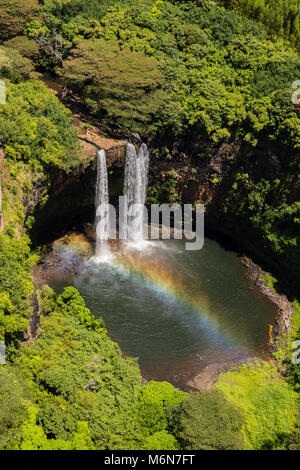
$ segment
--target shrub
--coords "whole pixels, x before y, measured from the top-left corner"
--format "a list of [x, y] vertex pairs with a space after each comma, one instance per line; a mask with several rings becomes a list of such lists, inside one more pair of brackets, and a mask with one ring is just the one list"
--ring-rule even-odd
[[246, 447], [250, 449], [264, 449], [276, 446], [280, 436], [288, 433], [292, 431], [295, 424], [298, 407], [298, 400], [297, 393], [292, 390], [291, 386], [282, 379], [276, 369], [274, 363], [258, 362], [242, 365], [239, 369], [227, 372], [220, 375], [215, 389], [222, 391], [229, 402], [241, 409], [245, 416], [245, 422], [243, 428], [243, 432], [245, 439]]
[[5, 40], [17, 35], [21, 33], [24, 27], [28, 20], [36, 16], [39, 10], [39, 4], [38, 0], [5, 0], [5, 2], [2, 2], [0, 6], [0, 39]]
[[142, 444], [142, 449], [145, 450], [179, 450], [180, 448], [178, 443], [173, 435], [164, 430], [155, 433], [148, 437], [146, 437]]
[[[77, 373], [72, 373], [72, 371], [60, 366], [54, 366], [46, 369], [41, 378], [41, 382], [46, 389], [55, 395], [60, 395], [67, 399], [71, 399], [75, 397], [77, 387], [78, 387], [79, 378]], [[84, 384], [84, 379], [82, 379], [80, 385], [83, 386]]]
[[116, 41], [97, 39], [81, 41], [73, 51], [71, 57], [64, 62], [63, 66], [62, 75], [71, 88], [82, 93], [86, 103], [94, 113], [98, 113], [109, 125], [117, 125], [121, 130], [130, 128], [134, 131], [145, 131], [147, 125], [151, 125], [151, 117], [161, 105], [163, 97], [159, 89], [163, 81], [163, 77], [154, 60], [139, 53], [126, 50], [120, 50]]
[[29, 164], [38, 169], [56, 166], [68, 171], [79, 163], [79, 150], [78, 137], [75, 130], [72, 126], [70, 113], [48, 89], [36, 80], [8, 86], [7, 101], [6, 105], [0, 105], [0, 133], [2, 142], [6, 144], [6, 156], [13, 161], [22, 161]]
[[176, 408], [170, 410], [171, 414], [171, 428], [182, 448], [186, 449], [201, 450], [220, 450], [239, 449], [243, 448], [243, 440], [241, 432], [244, 420], [244, 417], [238, 408], [229, 403], [221, 392], [213, 390], [203, 390], [203, 391], [192, 393]]
[[16, 51], [24, 57], [26, 57], [30, 59], [34, 59], [37, 54], [39, 49], [37, 44], [35, 40], [27, 38], [28, 37], [22, 36], [17, 36], [5, 42], [5, 47], [12, 49]]
[[6, 366], [0, 365], [0, 449], [8, 449], [12, 443], [20, 432], [20, 425], [26, 420], [28, 415], [27, 410], [27, 405], [29, 397], [29, 394], [24, 383], [16, 374], [14, 369], [10, 366]]
[[0, 77], [11, 81], [15, 83], [28, 79], [33, 68], [32, 64], [30, 60], [24, 57], [17, 51], [11, 48], [0, 46]]
[[169, 406], [178, 404], [185, 398], [187, 394], [181, 391], [177, 391], [169, 382], [161, 382], [149, 381], [146, 386], [142, 388], [139, 394], [139, 400], [137, 406], [138, 419], [144, 435], [148, 436], [154, 432], [164, 431], [167, 427], [167, 410]]

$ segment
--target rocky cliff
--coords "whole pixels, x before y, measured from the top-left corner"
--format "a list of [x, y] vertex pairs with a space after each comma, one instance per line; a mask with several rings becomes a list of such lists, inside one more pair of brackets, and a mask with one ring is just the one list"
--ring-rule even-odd
[[[255, 180], [280, 178], [284, 177], [284, 165], [285, 147], [272, 149], [270, 143], [253, 148], [236, 144], [213, 145], [195, 137], [192, 141], [175, 143], [171, 150], [152, 148], [149, 178], [148, 203], [204, 203], [206, 208], [206, 233], [220, 238], [241, 253], [249, 255], [265, 269], [270, 270], [280, 280], [286, 291], [293, 290], [300, 276], [299, 264], [292, 251], [283, 255], [274, 252], [267, 240], [263, 238], [260, 230], [250, 223], [246, 213], [240, 212], [235, 199], [233, 188], [238, 174], [250, 175]], [[109, 177], [110, 199], [113, 204], [117, 203], [118, 197], [123, 192], [123, 178], [126, 149], [126, 141], [106, 138], [95, 128], [91, 130], [87, 129], [80, 134], [84, 155], [81, 166], [68, 175], [61, 171], [52, 173], [47, 203], [41, 207], [37, 205], [34, 211], [35, 222], [31, 235], [34, 244], [46, 243], [87, 222], [92, 222], [94, 218], [94, 200], [96, 177], [96, 148], [100, 147], [106, 149]], [[29, 212], [33, 208], [28, 204]]]

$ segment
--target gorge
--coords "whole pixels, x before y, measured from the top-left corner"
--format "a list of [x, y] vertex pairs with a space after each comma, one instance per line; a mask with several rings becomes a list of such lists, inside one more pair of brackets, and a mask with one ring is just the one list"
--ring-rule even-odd
[[[233, 252], [220, 246], [217, 242], [207, 238], [203, 249], [198, 252], [186, 252], [183, 242], [176, 240], [144, 242], [143, 205], [146, 199], [149, 158], [147, 146], [139, 141], [137, 148], [131, 143], [126, 143], [126, 161], [124, 171], [124, 194], [127, 199], [125, 240], [109, 240], [108, 201], [108, 181], [106, 163], [106, 151], [97, 149], [96, 208], [95, 235], [95, 248], [91, 240], [70, 234], [54, 243], [53, 248], [58, 258], [54, 266], [46, 274], [46, 280], [57, 293], [61, 293], [63, 288], [71, 284], [79, 290], [87, 305], [95, 314], [103, 317], [112, 338], [117, 341], [125, 353], [138, 358], [144, 377], [153, 380], [167, 380], [178, 387], [189, 388], [188, 382], [209, 366], [222, 369], [255, 358], [268, 358], [269, 330], [275, 319], [275, 307], [260, 295], [256, 288], [248, 283], [242, 266]], [[89, 256], [95, 250], [95, 254], [89, 263]]]
[[[0, 365], [0, 450], [24, 450], [189, 451], [204, 450], [291, 450], [300, 448], [300, 417], [299, 408], [300, 369], [295, 360], [300, 332], [299, 282], [300, 278], [300, 179], [300, 123], [295, 86], [300, 75], [299, 40], [300, 9], [298, 0], [225, 1], [131, 0], [8, 0], [0, 5], [0, 80], [6, 94], [0, 105], [0, 195], [0, 343], [5, 349], [5, 363]], [[141, 209], [144, 203], [149, 210], [151, 205], [200, 205], [205, 207], [205, 241], [202, 250], [186, 251], [185, 240], [146, 240], [149, 229]], [[112, 206], [120, 210], [120, 196], [126, 199], [124, 215], [116, 220], [117, 238], [113, 236], [109, 217]]]

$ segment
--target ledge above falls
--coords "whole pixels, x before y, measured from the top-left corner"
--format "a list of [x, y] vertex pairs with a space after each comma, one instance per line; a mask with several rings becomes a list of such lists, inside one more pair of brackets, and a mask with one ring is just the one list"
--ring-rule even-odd
[[106, 151], [107, 165], [109, 169], [112, 165], [118, 166], [123, 166], [125, 161], [126, 153], [126, 142], [122, 140], [118, 140], [110, 138], [105, 137], [94, 131], [86, 130], [86, 132], [80, 134], [80, 139], [84, 155], [85, 155], [87, 159], [92, 159], [97, 149], [102, 148]]

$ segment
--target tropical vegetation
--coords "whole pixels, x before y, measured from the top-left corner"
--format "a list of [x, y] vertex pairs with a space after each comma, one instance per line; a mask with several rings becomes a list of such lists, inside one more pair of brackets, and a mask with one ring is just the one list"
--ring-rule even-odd
[[[299, 107], [292, 102], [293, 82], [300, 79], [300, 57], [299, 2], [295, 0], [224, 0], [217, 3], [204, 0], [187, 1], [121, 0], [42, 0], [7, 0], [0, 8], [0, 77], [6, 88], [6, 102], [0, 105], [1, 178], [3, 222], [0, 235], [0, 341], [6, 345], [6, 364], [0, 365], [0, 448], [24, 450], [119, 449], [170, 450], [187, 449], [300, 449], [299, 391], [300, 383], [300, 365], [292, 362], [293, 342], [300, 339], [299, 303], [291, 286], [295, 310], [293, 331], [273, 363], [258, 361], [221, 374], [213, 389], [192, 393], [176, 390], [170, 383], [150, 381], [144, 386], [137, 360], [124, 357], [118, 345], [109, 338], [103, 320], [94, 318], [75, 288], [69, 286], [59, 295], [46, 286], [35, 290], [32, 272], [41, 252], [31, 245], [28, 234], [34, 222], [33, 210], [46, 204], [55, 172], [69, 173], [81, 165], [82, 159], [77, 131], [73, 125], [71, 111], [42, 83], [45, 73], [64, 86], [90, 116], [116, 136], [139, 132], [164, 159], [173, 158], [178, 144], [182, 155], [190, 142], [203, 142], [202, 151], [194, 154], [195, 159], [209, 161], [215, 153], [225, 155], [226, 167], [223, 173], [212, 176], [212, 188], [220, 190], [219, 209], [239, 234], [248, 234], [247, 247], [262, 252], [299, 285], [300, 231], [300, 126]], [[152, 182], [149, 196], [152, 201], [182, 202], [173, 173], [166, 173], [162, 187]], [[34, 299], [38, 301], [41, 330], [36, 338], [29, 338], [30, 322], [35, 314]]]

